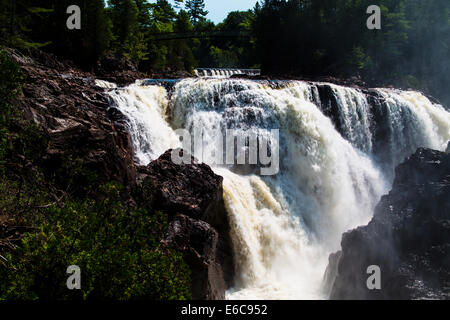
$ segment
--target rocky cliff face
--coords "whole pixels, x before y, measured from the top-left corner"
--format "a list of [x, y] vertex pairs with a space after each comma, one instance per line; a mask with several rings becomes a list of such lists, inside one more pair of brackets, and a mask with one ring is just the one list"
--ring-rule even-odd
[[[145, 167], [139, 167], [139, 179], [144, 191], [144, 197], [151, 199], [153, 208], [168, 213], [171, 221], [166, 236], [165, 242], [179, 249], [183, 254], [192, 271], [192, 294], [194, 299], [225, 299], [225, 290], [231, 285], [233, 273], [233, 260], [228, 219], [225, 209], [222, 196], [223, 192], [222, 185], [223, 178], [213, 173], [210, 167], [204, 164], [199, 164], [193, 157], [190, 165], [178, 165], [171, 161], [171, 154], [172, 150], [168, 150], [165, 154]], [[176, 150], [182, 153], [184, 150]]]
[[[81, 171], [90, 170], [96, 175], [98, 184], [114, 181], [121, 183], [129, 190], [130, 197], [129, 202], [148, 205], [149, 212], [160, 210], [169, 215], [169, 226], [163, 242], [181, 251], [191, 270], [192, 286], [192, 295], [194, 299], [223, 299], [227, 288], [231, 282], [233, 270], [233, 263], [229, 235], [227, 215], [223, 205], [222, 190], [222, 177], [215, 175], [207, 165], [194, 163], [190, 165], [176, 165], [170, 160], [170, 150], [146, 167], [137, 167], [133, 161], [133, 149], [129, 134], [122, 121], [123, 115], [109, 107], [108, 99], [103, 90], [95, 85], [95, 75], [78, 70], [69, 63], [62, 63], [54, 56], [33, 50], [25, 55], [11, 49], [9, 56], [20, 65], [25, 78], [22, 89], [23, 93], [18, 102], [26, 117], [37, 124], [46, 137], [48, 144], [41, 162], [42, 169], [48, 176], [63, 175], [67, 167], [79, 162], [83, 164]], [[118, 79], [120, 83], [128, 83], [134, 75], [130, 66], [126, 74], [108, 73], [114, 70], [114, 58], [106, 57], [99, 66], [102, 77], [106, 79]], [[68, 187], [61, 182], [60, 188], [65, 191]], [[85, 181], [74, 181], [73, 184], [83, 185]], [[95, 194], [95, 190], [87, 191]]]
[[[374, 217], [368, 225], [346, 233], [342, 239], [342, 252], [330, 256], [330, 261], [325, 280], [329, 288], [331, 299], [450, 299], [450, 154], [426, 149], [420, 149], [396, 169], [396, 176], [391, 193], [382, 198], [375, 211]], [[366, 283], [369, 276], [366, 269], [372, 265], [379, 266], [381, 271], [381, 290], [369, 290]]]
[[83, 162], [84, 168], [96, 172], [101, 182], [117, 181], [126, 185], [132, 184], [136, 176], [136, 169], [133, 163], [133, 152], [130, 138], [126, 130], [119, 122], [115, 122], [109, 119], [107, 112], [109, 106], [107, 97], [102, 93], [102, 89], [95, 86], [95, 80], [93, 75], [81, 71], [67, 63], [61, 63], [53, 56], [36, 50], [31, 52], [30, 56], [24, 56], [16, 52], [11, 52], [11, 56], [20, 66], [25, 78], [19, 103], [27, 118], [34, 121], [42, 129], [48, 140], [48, 147], [42, 160], [43, 171], [50, 174], [62, 166], [64, 159], [69, 159], [75, 162], [77, 159]]
[[135, 82], [138, 79], [142, 79], [146, 77], [143, 73], [139, 72], [137, 66], [130, 61], [130, 60], [119, 54], [108, 54], [100, 59], [97, 64], [95, 69], [96, 77], [100, 79], [115, 83], [120, 86], [125, 86]]

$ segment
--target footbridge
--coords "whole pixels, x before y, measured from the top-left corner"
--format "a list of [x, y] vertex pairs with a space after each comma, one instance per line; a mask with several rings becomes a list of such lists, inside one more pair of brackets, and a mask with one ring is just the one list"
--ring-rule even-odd
[[261, 70], [259, 69], [244, 69], [222, 68], [198, 68], [194, 70], [196, 77], [218, 77], [216, 76], [230, 77], [233, 75], [247, 75], [256, 76], [261, 74]]

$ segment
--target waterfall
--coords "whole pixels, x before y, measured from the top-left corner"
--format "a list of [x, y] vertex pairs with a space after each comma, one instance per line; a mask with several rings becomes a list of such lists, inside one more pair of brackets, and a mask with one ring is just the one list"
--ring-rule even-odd
[[338, 119], [343, 137], [361, 150], [367, 153], [372, 152], [372, 135], [370, 125], [370, 107], [366, 97], [362, 92], [356, 89], [338, 86], [333, 84], [328, 84], [336, 100], [336, 109], [339, 119]]
[[159, 86], [143, 86], [138, 82], [128, 87], [109, 92], [112, 101], [111, 106], [117, 108], [126, 116], [128, 127], [133, 143], [135, 154], [136, 162], [142, 165], [146, 165], [152, 160], [157, 158], [168, 149], [173, 148], [181, 147], [179, 140], [167, 121], [165, 115], [168, 103], [168, 99], [166, 90]]
[[[376, 102], [372, 101], [361, 90], [328, 84], [309, 84], [302, 82], [287, 82], [280, 85], [244, 80], [216, 79], [187, 79], [177, 82], [170, 94], [161, 86], [143, 86], [137, 83], [128, 87], [110, 90], [111, 106], [117, 108], [125, 115], [134, 146], [137, 163], [146, 164], [168, 149], [181, 146], [175, 129], [184, 128], [192, 132], [199, 127], [203, 130], [203, 161], [211, 165], [216, 173], [224, 177], [224, 200], [229, 217], [235, 260], [235, 284], [227, 293], [228, 299], [304, 299], [327, 298], [321, 290], [323, 276], [330, 253], [339, 249], [342, 232], [369, 222], [374, 207], [382, 195], [388, 191], [391, 183], [391, 168], [420, 146], [444, 150], [450, 137], [450, 114], [441, 106], [432, 103], [420, 93], [380, 89], [375, 90]], [[276, 176], [261, 176], [232, 165], [215, 165], [211, 151], [215, 147], [217, 131], [235, 128], [239, 132], [253, 132], [260, 136], [272, 136], [272, 129], [279, 129], [280, 170]], [[323, 94], [324, 87], [330, 92], [334, 102], [329, 102]]]
[[450, 129], [450, 113], [445, 110], [442, 106], [431, 103], [428, 98], [418, 92], [410, 91], [402, 91], [391, 89], [376, 89], [381, 98], [376, 106], [378, 110], [374, 110], [375, 113], [380, 113], [377, 127], [381, 129], [385, 137], [378, 142], [378, 149], [375, 153], [380, 162], [387, 166], [393, 179], [393, 169], [397, 164], [402, 162], [410, 155], [415, 152], [418, 147], [427, 147], [438, 150], [445, 150], [447, 144], [450, 139], [449, 133]]

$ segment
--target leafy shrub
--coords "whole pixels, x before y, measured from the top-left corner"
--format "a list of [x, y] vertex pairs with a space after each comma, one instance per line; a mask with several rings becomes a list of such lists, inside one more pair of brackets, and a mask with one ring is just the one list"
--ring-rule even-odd
[[[67, 201], [63, 207], [51, 206], [41, 218], [35, 231], [24, 235], [20, 248], [6, 254], [7, 262], [0, 266], [0, 299], [36, 299], [49, 300], [82, 299], [189, 299], [189, 270], [180, 253], [166, 247], [159, 241], [167, 223], [166, 216], [160, 212], [150, 216], [147, 210], [136, 208], [127, 209], [121, 202], [121, 186], [110, 184], [100, 188], [104, 198], [100, 201], [87, 200], [82, 202]], [[68, 265], [78, 265], [81, 270], [81, 290], [67, 290], [66, 281], [69, 276], [66, 272]]]

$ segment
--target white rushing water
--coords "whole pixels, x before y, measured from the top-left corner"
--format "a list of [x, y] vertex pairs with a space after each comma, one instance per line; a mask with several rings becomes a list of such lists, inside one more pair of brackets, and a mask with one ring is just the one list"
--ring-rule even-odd
[[[317, 92], [313, 86], [302, 82], [292, 82], [278, 89], [271, 88], [267, 84], [244, 80], [214, 79], [185, 79], [176, 84], [170, 96], [164, 88], [157, 86], [142, 86], [137, 83], [126, 88], [111, 90], [112, 107], [118, 108], [127, 118], [136, 154], [136, 161], [145, 165], [168, 149], [182, 146], [174, 129], [185, 128], [192, 132], [196, 126], [204, 130], [204, 161], [212, 165], [215, 172], [224, 177], [224, 200], [230, 220], [236, 271], [235, 286], [228, 291], [227, 299], [306, 299], [326, 298], [322, 289], [322, 279], [330, 253], [339, 249], [342, 232], [369, 222], [374, 207], [382, 195], [388, 191], [390, 182], [373, 152], [374, 137], [369, 105], [364, 94], [359, 90], [330, 85], [338, 104], [341, 127], [341, 133], [313, 102]], [[385, 109], [387, 143], [386, 149], [393, 164], [397, 164], [421, 146], [444, 150], [450, 137], [450, 114], [441, 106], [433, 104], [420, 93], [378, 89], [383, 100], [378, 107]], [[217, 129], [238, 129], [255, 132], [259, 135], [271, 135], [271, 129], [280, 129], [280, 172], [273, 176], [261, 176], [237, 170], [234, 166], [215, 166], [210, 154], [214, 146]]]

